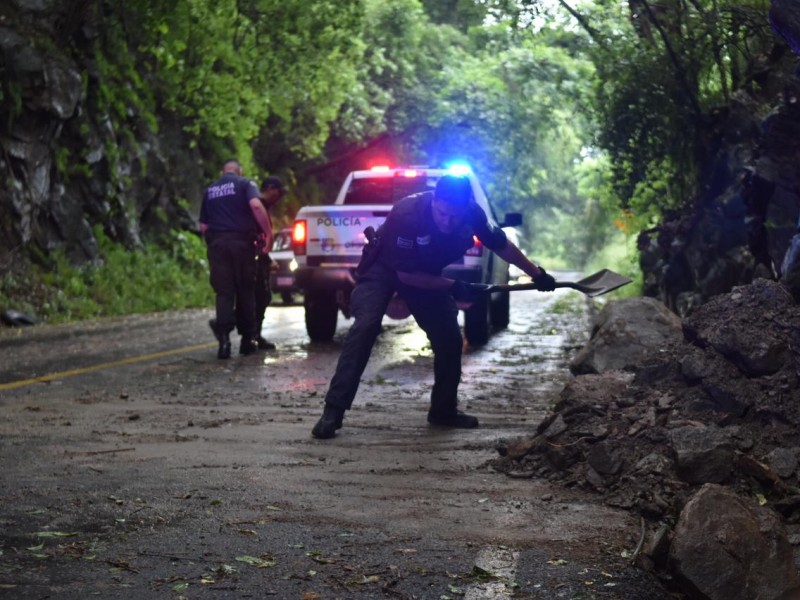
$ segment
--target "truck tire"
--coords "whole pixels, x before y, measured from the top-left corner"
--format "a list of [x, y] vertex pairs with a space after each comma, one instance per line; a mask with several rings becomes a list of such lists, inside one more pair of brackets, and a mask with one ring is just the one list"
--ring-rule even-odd
[[284, 305], [290, 305], [294, 303], [294, 296], [293, 292], [289, 291], [282, 291], [280, 294], [282, 301]]
[[333, 337], [336, 329], [338, 314], [338, 306], [332, 293], [316, 292], [308, 291], [305, 295], [304, 303], [305, 311], [305, 320], [307, 332], [311, 341], [318, 342], [330, 341]]
[[493, 328], [500, 329], [504, 329], [508, 327], [510, 320], [510, 292], [501, 292], [492, 295], [490, 302], [490, 321]]
[[469, 345], [474, 346], [482, 346], [488, 342], [490, 330], [489, 313], [489, 299], [484, 295], [474, 302], [470, 308], [465, 311], [464, 316], [464, 333]]

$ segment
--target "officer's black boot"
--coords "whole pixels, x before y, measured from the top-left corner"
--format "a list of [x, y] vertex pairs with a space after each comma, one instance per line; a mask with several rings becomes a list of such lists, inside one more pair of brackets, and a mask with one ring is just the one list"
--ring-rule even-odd
[[276, 345], [259, 334], [254, 340], [256, 343], [259, 350], [276, 350]]
[[256, 343], [259, 350], [276, 350], [276, 345], [262, 336], [261, 333], [263, 325], [263, 321], [257, 324], [256, 330], [257, 334], [254, 338], [254, 342]]
[[242, 336], [239, 349], [239, 353], [242, 355], [250, 355], [258, 350], [258, 344], [252, 337], [248, 336]]
[[470, 428], [477, 428], [479, 425], [478, 419], [471, 415], [455, 410], [445, 413], [438, 413], [431, 410], [428, 414], [427, 420], [430, 425], [438, 427], [459, 428], [469, 429]]
[[320, 439], [329, 439], [335, 437], [336, 431], [342, 427], [344, 413], [344, 409], [339, 408], [329, 404], [326, 404], [322, 415], [312, 430], [313, 437]]
[[213, 333], [219, 344], [218, 351], [218, 359], [229, 359], [231, 355], [231, 344], [229, 334], [220, 332], [217, 326], [216, 319], [210, 319], [209, 325]]
[[218, 359], [229, 359], [231, 356], [231, 342], [229, 336], [230, 335], [226, 333], [220, 335], [218, 353]]

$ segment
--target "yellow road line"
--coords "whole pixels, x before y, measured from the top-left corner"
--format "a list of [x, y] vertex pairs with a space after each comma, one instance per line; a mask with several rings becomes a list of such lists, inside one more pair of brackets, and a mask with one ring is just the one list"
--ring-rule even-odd
[[73, 376], [87, 373], [136, 363], [212, 347], [217, 345], [217, 342], [207, 342], [207, 343], [171, 350], [139, 356], [103, 363], [82, 368], [69, 370], [46, 375], [39, 377], [0, 384], [0, 391], [4, 391], [18, 388], [37, 383], [44, 383]]

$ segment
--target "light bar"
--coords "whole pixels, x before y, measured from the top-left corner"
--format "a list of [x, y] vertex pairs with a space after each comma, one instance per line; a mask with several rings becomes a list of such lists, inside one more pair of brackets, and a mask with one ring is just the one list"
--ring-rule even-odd
[[456, 176], [465, 176], [471, 174], [472, 170], [470, 166], [466, 164], [460, 163], [453, 163], [447, 167], [448, 174]]

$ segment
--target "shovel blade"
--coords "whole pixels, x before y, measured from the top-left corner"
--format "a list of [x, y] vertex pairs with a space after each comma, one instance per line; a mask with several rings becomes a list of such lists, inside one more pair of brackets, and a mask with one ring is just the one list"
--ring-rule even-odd
[[598, 296], [610, 292], [631, 282], [631, 279], [608, 269], [604, 269], [576, 282], [560, 282], [566, 287], [570, 287], [580, 291], [591, 297]]

